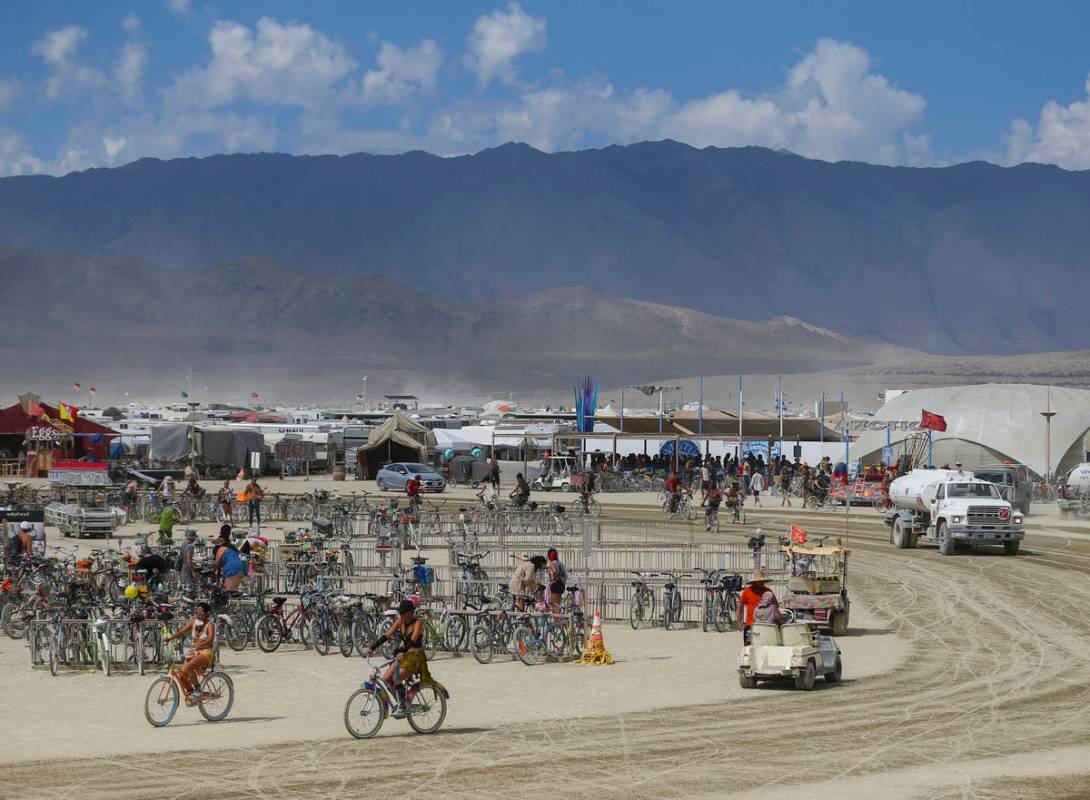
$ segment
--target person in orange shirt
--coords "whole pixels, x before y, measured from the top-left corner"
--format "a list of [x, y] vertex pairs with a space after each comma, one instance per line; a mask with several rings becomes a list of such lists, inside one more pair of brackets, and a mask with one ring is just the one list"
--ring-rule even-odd
[[758, 568], [752, 574], [738, 600], [738, 629], [742, 631], [745, 645], [749, 643], [749, 633], [753, 622], [755, 610], [760, 603], [764, 592], [771, 590], [768, 585], [769, 579], [762, 568]]

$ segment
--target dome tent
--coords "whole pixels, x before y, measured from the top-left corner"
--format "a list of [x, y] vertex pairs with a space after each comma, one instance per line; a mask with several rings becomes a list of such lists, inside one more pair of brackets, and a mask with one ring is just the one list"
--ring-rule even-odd
[[422, 461], [426, 456], [426, 450], [436, 448], [436, 436], [432, 431], [408, 417], [399, 409], [381, 425], [370, 432], [366, 446], [359, 449], [366, 452], [365, 461], [368, 471], [375, 473], [381, 465], [403, 461]]
[[1090, 428], [1090, 390], [1022, 384], [985, 384], [910, 390], [896, 397], [882, 407], [870, 421], [869, 429], [851, 446], [852, 460], [875, 464], [881, 460], [886, 440], [885, 424], [892, 425], [890, 439], [896, 452], [897, 446], [911, 431], [905, 430], [906, 423], [918, 423], [923, 409], [944, 416], [948, 430], [933, 433], [933, 463], [960, 463], [969, 469], [988, 463], [1008, 461], [1025, 464], [1038, 475], [1045, 475], [1046, 423], [1041, 413], [1049, 407], [1055, 414], [1051, 423], [1051, 463], [1047, 471], [1053, 474], [1065, 471], [1085, 459], [1084, 440]]

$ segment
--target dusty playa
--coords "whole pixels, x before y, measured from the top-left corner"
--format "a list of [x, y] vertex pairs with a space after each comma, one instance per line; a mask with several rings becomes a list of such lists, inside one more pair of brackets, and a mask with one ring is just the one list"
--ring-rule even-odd
[[[151, 677], [31, 672], [23, 643], [0, 639], [0, 675], [9, 688], [4, 725], [14, 732], [1, 754], [0, 783], [11, 798], [176, 798], [206, 796], [211, 785], [217, 798], [345, 798], [427, 792], [449, 797], [494, 797], [561, 792], [568, 797], [618, 797], [1077, 798], [1090, 794], [1090, 712], [1087, 705], [1090, 632], [1081, 610], [1089, 600], [1090, 530], [1035, 512], [1023, 554], [1013, 559], [991, 554], [942, 558], [932, 549], [895, 551], [872, 514], [853, 516], [852, 635], [843, 638], [845, 683], [806, 694], [784, 687], [742, 691], [734, 669], [739, 636], [606, 627], [606, 643], [619, 663], [604, 669], [552, 663], [531, 668], [503, 660], [483, 667], [470, 658], [438, 657], [433, 668], [453, 693], [445, 729], [434, 737], [413, 736], [405, 724], [390, 720], [377, 739], [358, 743], [345, 734], [341, 719], [344, 700], [365, 672], [362, 660], [297, 652], [227, 654], [224, 664], [236, 681], [236, 706], [227, 722], [212, 726], [185, 708], [169, 728], [153, 731], [142, 718], [142, 699]], [[841, 532], [843, 522], [826, 514], [801, 515], [812, 532]], [[777, 509], [752, 513], [749, 523], [774, 530], [788, 519]], [[617, 496], [607, 514], [646, 513]]]

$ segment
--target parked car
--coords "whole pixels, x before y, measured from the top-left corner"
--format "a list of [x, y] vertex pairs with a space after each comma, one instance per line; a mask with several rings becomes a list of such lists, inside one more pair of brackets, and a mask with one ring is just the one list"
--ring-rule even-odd
[[383, 466], [376, 475], [376, 484], [380, 490], [404, 491], [407, 483], [413, 475], [419, 475], [422, 483], [422, 491], [436, 493], [445, 491], [446, 481], [443, 476], [430, 467], [423, 464], [410, 462], [399, 462]]
[[1029, 468], [1020, 464], [983, 465], [973, 470], [974, 477], [995, 484], [999, 490], [1002, 497], [1024, 515], [1028, 514], [1033, 494], [1033, 483]]

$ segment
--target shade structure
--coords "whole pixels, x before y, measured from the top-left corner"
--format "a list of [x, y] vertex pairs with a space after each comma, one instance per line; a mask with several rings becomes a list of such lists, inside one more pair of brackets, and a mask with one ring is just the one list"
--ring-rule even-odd
[[[966, 468], [1006, 461], [1025, 464], [1038, 475], [1062, 473], [1086, 458], [1085, 440], [1090, 429], [1090, 390], [1023, 384], [983, 384], [979, 385], [917, 389], [903, 393], [884, 405], [867, 424], [867, 429], [851, 446], [852, 459], [868, 463], [880, 461], [887, 436], [887, 424], [894, 447], [916, 429], [923, 409], [942, 416], [946, 419], [947, 431], [932, 433], [933, 448], [932, 459], [936, 464], [961, 462]], [[1050, 446], [1046, 447], [1046, 421], [1042, 413], [1047, 410], [1055, 413], [1051, 420]], [[1046, 449], [1050, 454], [1050, 464], [1046, 467]]]

